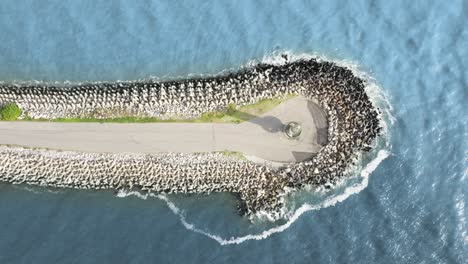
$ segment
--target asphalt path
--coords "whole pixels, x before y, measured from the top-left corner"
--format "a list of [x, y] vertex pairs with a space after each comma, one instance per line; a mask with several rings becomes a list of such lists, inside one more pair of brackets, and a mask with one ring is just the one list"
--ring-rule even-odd
[[[327, 124], [326, 115], [317, 104], [302, 97], [297, 97], [284, 102], [265, 114], [239, 124], [215, 123], [134, 123], [130, 124], [112, 123], [67, 123], [45, 122], [0, 122], [0, 145], [10, 145], [37, 148], [105, 153], [154, 153], [177, 152], [185, 153], [225, 151], [236, 151], [270, 161], [279, 162], [295, 162], [309, 159], [327, 143]], [[298, 139], [289, 139], [284, 135], [283, 130], [284, 125], [292, 121], [299, 122], [304, 130]]]

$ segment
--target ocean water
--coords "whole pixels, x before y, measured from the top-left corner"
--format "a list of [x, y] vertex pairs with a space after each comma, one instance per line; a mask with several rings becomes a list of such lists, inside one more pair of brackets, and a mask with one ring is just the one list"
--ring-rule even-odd
[[361, 157], [359, 165], [349, 170], [350, 177], [330, 191], [307, 189], [287, 198], [286, 218], [271, 222], [265, 214], [250, 220], [236, 215], [236, 200], [226, 193], [203, 196], [158, 196], [127, 192], [67, 190], [0, 184], [0, 263], [468, 263], [468, 130], [468, 2], [463, 0], [405, 1], [401, 0], [385, 1], [362, 0], [354, 1], [213, 1], [159, 1], [49, 0], [45, 1], [2, 0], [0, 4], [0, 80], [7, 83], [42, 82], [63, 84], [112, 80], [161, 79], [214, 74], [227, 70], [234, 70], [260, 61], [281, 63], [279, 54], [288, 53], [293, 59], [312, 56], [335, 61], [350, 68], [368, 80], [367, 90], [375, 104], [382, 109], [386, 132], [377, 142], [373, 152]]

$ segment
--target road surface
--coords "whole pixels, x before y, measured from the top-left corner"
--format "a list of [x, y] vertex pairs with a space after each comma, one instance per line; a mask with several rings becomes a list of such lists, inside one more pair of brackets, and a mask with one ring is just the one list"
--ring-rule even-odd
[[[0, 145], [14, 145], [18, 146], [105, 153], [146, 153], [179, 152], [186, 153], [197, 152], [236, 151], [270, 161], [279, 162], [295, 162], [305, 160], [311, 157], [321, 149], [327, 142], [327, 124], [326, 115], [317, 104], [302, 97], [296, 97], [279, 105], [267, 113], [240, 124], [212, 123], [134, 123], [130, 124], [112, 123], [67, 123], [45, 122], [0, 122]], [[295, 121], [301, 124], [303, 131], [298, 139], [288, 139], [283, 132], [283, 126], [290, 121]]]

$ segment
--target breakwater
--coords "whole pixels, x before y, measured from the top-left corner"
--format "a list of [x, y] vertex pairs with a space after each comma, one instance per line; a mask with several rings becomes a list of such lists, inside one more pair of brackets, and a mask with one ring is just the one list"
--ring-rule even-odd
[[297, 61], [278, 66], [263, 64], [225, 75], [205, 78], [156, 82], [128, 82], [93, 84], [68, 87], [4, 85], [0, 87], [0, 103], [16, 102], [30, 118], [88, 117], [103, 118], [127, 116], [155, 117], [163, 119], [174, 118], [195, 118], [206, 112], [221, 110], [231, 103], [241, 105], [254, 103], [262, 99], [283, 96], [291, 93], [298, 94], [318, 102], [326, 113], [328, 121], [328, 144], [313, 158], [304, 162], [289, 164], [277, 169], [266, 166], [213, 153], [139, 155], [135, 154], [110, 154], [84, 153], [0, 146], [0, 180], [17, 184], [21, 183], [72, 188], [113, 189], [137, 187], [144, 191], [163, 193], [196, 193], [227, 192], [239, 194], [242, 209], [248, 214], [259, 211], [278, 212], [282, 206], [282, 197], [288, 188], [300, 188], [306, 185], [324, 185], [333, 184], [341, 177], [357, 153], [368, 150], [380, 131], [377, 109], [373, 106], [364, 90], [364, 81], [347, 69], [330, 62], [319, 62], [312, 59]]

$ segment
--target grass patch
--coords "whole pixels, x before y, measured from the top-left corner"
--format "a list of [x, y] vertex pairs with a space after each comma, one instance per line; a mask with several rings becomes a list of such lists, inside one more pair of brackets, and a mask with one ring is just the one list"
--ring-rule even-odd
[[241, 106], [238, 108], [233, 104], [228, 105], [225, 111], [219, 112], [212, 112], [203, 114], [200, 118], [191, 121], [196, 122], [210, 122], [233, 123], [240, 123], [254, 118], [267, 112], [271, 110], [283, 102], [296, 97], [294, 94], [290, 94], [283, 97], [267, 99], [263, 99], [254, 104], [247, 105]]
[[258, 102], [254, 104], [249, 105], [241, 106], [239, 110], [240, 111], [247, 114], [257, 116], [265, 113], [271, 110], [281, 103], [297, 96], [298, 95], [293, 94], [289, 94], [283, 97], [282, 97], [267, 99], [263, 99]]
[[78, 122], [91, 123], [95, 122], [104, 123], [145, 123], [154, 122], [158, 122], [162, 121], [155, 118], [148, 118], [128, 117], [120, 117], [116, 118], [106, 118], [102, 119], [96, 118], [59, 118], [51, 120], [49, 121], [67, 123]]
[[21, 117], [22, 111], [19, 106], [15, 103], [8, 103], [0, 107], [0, 120], [8, 121], [12, 121], [17, 120], [20, 115]]
[[235, 159], [242, 160], [246, 160], [246, 158], [243, 154], [243, 153], [235, 151], [228, 151], [227, 150], [219, 152], [224, 155]]
[[199, 118], [193, 119], [180, 119], [176, 118], [166, 119], [160, 119], [152, 117], [132, 117], [102, 118], [86, 117], [68, 118], [44, 119], [35, 119], [31, 118], [27, 115], [21, 120], [28, 121], [43, 121], [69, 123], [77, 122], [94, 123], [150, 123], [161, 122], [170, 123], [174, 122], [185, 123], [240, 123], [252, 119], [269, 111], [281, 103], [296, 96], [293, 93], [282, 97], [267, 99], [263, 99], [254, 104], [237, 107], [235, 104], [230, 104], [222, 111], [203, 113]]
[[[37, 119], [32, 118], [27, 115], [21, 121], [37, 121], [50, 122], [71, 123], [75, 123], [79, 122], [84, 123], [144, 123], [167, 122], [167, 123], [174, 122], [184, 122], [184, 120], [174, 119], [160, 119], [153, 117], [127, 117], [105, 118], [84, 117], [82, 118], [78, 117], [72, 118], [65, 118], [45, 119], [41, 118]], [[192, 120], [187, 120], [185, 121], [189, 122]]]

